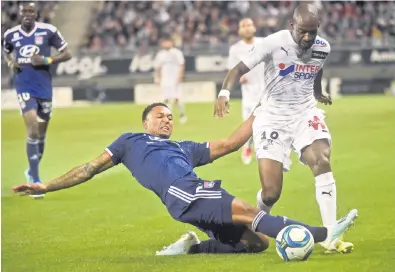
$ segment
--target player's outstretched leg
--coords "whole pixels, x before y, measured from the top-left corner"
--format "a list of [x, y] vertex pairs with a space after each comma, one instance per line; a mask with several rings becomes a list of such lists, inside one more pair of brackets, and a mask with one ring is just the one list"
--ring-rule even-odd
[[315, 227], [281, 216], [272, 216], [264, 211], [260, 211], [248, 204], [240, 200], [235, 198], [232, 203], [232, 220], [236, 223], [243, 223], [252, 226], [252, 230], [259, 232], [270, 237], [275, 238], [284, 227], [295, 224], [297, 225], [301, 225], [307, 228], [312, 234], [316, 243], [322, 243], [329, 251], [337, 247], [342, 236], [354, 222], [354, 220], [359, 216], [357, 210], [351, 210], [348, 214], [338, 221], [331, 227]]
[[[29, 165], [29, 171], [24, 173], [29, 179], [29, 181], [36, 183], [41, 183], [39, 175], [39, 162], [40, 158], [39, 151], [39, 142], [38, 138], [39, 132], [39, 126], [37, 120], [37, 113], [36, 109], [32, 109], [24, 112], [23, 116], [27, 130], [27, 143], [26, 148]], [[34, 198], [39, 198], [43, 197], [43, 195], [39, 195]]]
[[281, 193], [282, 189], [283, 177], [283, 164], [277, 161], [269, 159], [264, 158], [258, 159], [258, 163], [260, 180], [262, 188], [258, 193], [257, 198], [257, 205], [258, 209], [269, 213], [273, 205], [279, 200]]
[[[310, 145], [303, 149], [301, 153], [302, 154], [301, 158], [308, 164], [315, 178], [316, 192], [316, 199], [318, 204], [319, 204], [323, 225], [329, 227], [336, 223], [337, 207], [337, 200], [336, 183], [331, 169], [330, 160], [331, 149], [327, 139], [321, 139], [315, 141]], [[352, 243], [341, 241], [335, 251], [341, 253], [348, 253], [352, 252], [354, 247]]]
[[[269, 242], [266, 236], [259, 233], [256, 233], [247, 228], [243, 228], [243, 232], [239, 241], [235, 242], [227, 241], [229, 242], [222, 242], [212, 237], [208, 240], [200, 241], [195, 232], [189, 231], [173, 244], [166, 246], [160, 251], [155, 252], [157, 256], [166, 255], [198, 254], [201, 253], [208, 254], [251, 253], [258, 253], [268, 249]], [[231, 233], [233, 228], [236, 232], [241, 229], [240, 226], [231, 226], [228, 228], [224, 227], [221, 231], [224, 232]]]
[[168, 246], [164, 246], [162, 250], [158, 251], [156, 251], [156, 256], [160, 256], [177, 255], [187, 254], [189, 250], [192, 246], [200, 243], [200, 241], [195, 232], [191, 231], [187, 231], [187, 233], [181, 236], [177, 241], [172, 244]]

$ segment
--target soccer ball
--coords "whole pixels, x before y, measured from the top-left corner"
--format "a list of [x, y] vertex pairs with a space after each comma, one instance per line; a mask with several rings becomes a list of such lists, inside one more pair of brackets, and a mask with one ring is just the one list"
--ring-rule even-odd
[[291, 225], [282, 229], [279, 233], [276, 238], [276, 250], [279, 256], [285, 261], [303, 261], [308, 259], [312, 252], [314, 248], [314, 240], [313, 236], [309, 230], [304, 227], [300, 225]]

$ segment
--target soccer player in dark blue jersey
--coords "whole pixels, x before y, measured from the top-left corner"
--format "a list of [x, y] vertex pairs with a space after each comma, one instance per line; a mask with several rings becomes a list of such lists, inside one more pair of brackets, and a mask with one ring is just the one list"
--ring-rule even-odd
[[[54, 25], [44, 23], [36, 22], [37, 14], [36, 5], [32, 2], [23, 2], [20, 6], [20, 10], [21, 24], [7, 30], [4, 34], [3, 48], [8, 66], [14, 70], [14, 83], [23, 116], [27, 130], [27, 154], [29, 165], [29, 169], [25, 171], [25, 176], [29, 182], [40, 183], [39, 170], [39, 163], [43, 155], [47, 128], [52, 109], [52, 81], [49, 66], [54, 63], [63, 62], [68, 60], [72, 57], [67, 48], [67, 43]], [[51, 57], [51, 47], [55, 47], [59, 53]]]
[[166, 105], [162, 103], [156, 103], [149, 106], [143, 111], [142, 117], [145, 133], [124, 133], [104, 150], [101, 155], [89, 162], [75, 168], [46, 184], [37, 183], [20, 185], [13, 188], [14, 192], [24, 194], [42, 194], [67, 188], [80, 184], [89, 180], [99, 173], [121, 163], [127, 168], [141, 185], [155, 193], [166, 207], [169, 213], [174, 219], [197, 227], [208, 234], [212, 239], [193, 244], [189, 243], [187, 247], [183, 245], [171, 248], [160, 255], [169, 255], [187, 253], [227, 253], [258, 252], [267, 248], [268, 240], [266, 236], [275, 237], [286, 226], [292, 224], [303, 225], [309, 229], [313, 235], [316, 242], [336, 243], [357, 216], [357, 211], [353, 210], [335, 224], [334, 228], [318, 227], [313, 227], [279, 216], [272, 216], [236, 198], [223, 189], [219, 180], [210, 181], [199, 178], [194, 171], [195, 167], [202, 166], [239, 149], [251, 137], [253, 116], [243, 123], [231, 136], [226, 139], [202, 143], [190, 141], [173, 141], [169, 139], [173, 129], [173, 115]]

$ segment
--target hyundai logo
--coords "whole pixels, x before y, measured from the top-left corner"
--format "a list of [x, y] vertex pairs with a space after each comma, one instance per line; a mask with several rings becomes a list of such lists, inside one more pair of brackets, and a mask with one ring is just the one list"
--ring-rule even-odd
[[39, 53], [40, 52], [40, 48], [38, 46], [34, 45], [26, 45], [22, 47], [21, 47], [19, 51], [19, 52], [21, 56], [26, 58], [30, 58], [34, 55]]

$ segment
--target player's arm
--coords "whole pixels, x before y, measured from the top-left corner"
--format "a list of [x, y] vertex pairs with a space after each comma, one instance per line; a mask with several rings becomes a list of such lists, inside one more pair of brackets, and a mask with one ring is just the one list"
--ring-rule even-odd
[[25, 194], [41, 194], [46, 193], [64, 189], [78, 185], [87, 181], [91, 179], [96, 175], [114, 166], [114, 164], [110, 155], [107, 151], [91, 161], [76, 167], [72, 169], [65, 174], [51, 181], [46, 184], [26, 184], [14, 187], [13, 190], [15, 192]]
[[61, 34], [60, 31], [53, 27], [52, 31], [53, 31], [52, 35], [50, 38], [50, 45], [56, 48], [58, 52], [55, 55], [47, 57], [38, 55], [35, 55], [31, 57], [31, 62], [33, 66], [50, 65], [56, 63], [64, 62], [69, 60], [73, 57], [72, 56], [68, 49], [68, 44]]
[[[237, 65], [240, 61], [237, 55], [236, 50], [234, 46], [231, 46], [229, 50], [228, 61], [227, 66], [229, 71]], [[244, 75], [241, 76], [239, 81], [242, 85], [243, 84], [247, 82], [247, 78], [244, 73]]]
[[12, 53], [14, 49], [14, 48], [11, 42], [10, 41], [10, 36], [11, 36], [9, 32], [5, 32], [4, 36], [3, 47], [4, 57], [8, 66], [9, 67], [13, 69], [14, 68], [18, 68], [20, 67], [18, 63], [15, 60], [15, 58]]
[[322, 85], [321, 80], [322, 82], [323, 69], [320, 69], [317, 73], [314, 82], [314, 95], [317, 100], [318, 101], [326, 105], [331, 105], [332, 103], [331, 97], [329, 96], [324, 95], [322, 89]]
[[158, 52], [155, 58], [154, 63], [155, 72], [154, 73], [154, 82], [157, 84], [159, 84], [161, 80], [161, 73], [162, 67], [160, 59], [160, 52]]
[[250, 54], [243, 58], [236, 66], [229, 70], [223, 82], [221, 91], [220, 91], [214, 107], [214, 116], [221, 118], [225, 116], [229, 111], [229, 105], [230, 93], [234, 88], [234, 87], [240, 79], [241, 76], [249, 72], [249, 71], [260, 63], [267, 60], [271, 54], [271, 50], [272, 46], [270, 39], [266, 38], [259, 46], [252, 47]]
[[52, 63], [58, 63], [67, 61], [71, 59], [72, 57], [71, 53], [69, 52], [68, 47], [67, 47], [60, 51], [55, 55], [50, 57], [52, 59]]
[[183, 53], [180, 51], [179, 50], [178, 59], [180, 66], [180, 68], [178, 77], [178, 81], [180, 84], [183, 80], [185, 71], [185, 59]]
[[236, 151], [244, 145], [249, 139], [252, 135], [252, 126], [255, 116], [252, 114], [249, 119], [248, 119], [235, 131], [231, 134], [228, 138], [220, 140], [210, 142], [209, 146], [210, 152], [210, 156], [211, 162], [223, 156]]
[[8, 67], [13, 68], [20, 68], [20, 66], [15, 60], [15, 58], [11, 52], [10, 54], [4, 53], [4, 57], [6, 61]]

